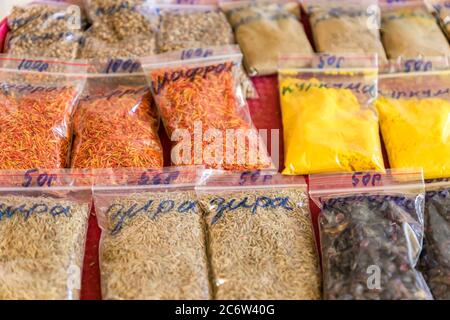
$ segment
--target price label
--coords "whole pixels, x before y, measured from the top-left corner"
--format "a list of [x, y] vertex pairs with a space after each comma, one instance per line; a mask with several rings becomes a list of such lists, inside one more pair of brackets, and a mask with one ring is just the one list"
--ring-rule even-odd
[[375, 186], [381, 182], [381, 178], [382, 178], [381, 174], [377, 173], [371, 173], [355, 172], [352, 177], [352, 183], [353, 187], [357, 187], [364, 186], [364, 187], [371, 186]]
[[323, 69], [327, 67], [330, 67], [341, 68], [341, 67], [345, 61], [345, 59], [346, 58], [328, 54], [321, 54], [323, 55], [319, 55], [319, 61], [318, 68]]
[[128, 59], [129, 60], [119, 59], [110, 59], [106, 68], [105, 73], [109, 74], [110, 73], [133, 73], [139, 70], [140, 68], [140, 63], [134, 60]]
[[49, 64], [48, 63], [41, 60], [35, 60], [23, 59], [20, 63], [18, 67], [18, 70], [28, 70], [42, 72], [48, 70], [49, 66]]
[[24, 175], [24, 181], [22, 184], [23, 187], [29, 187], [33, 185], [37, 185], [39, 187], [50, 187], [56, 182], [58, 178], [56, 174], [50, 174], [46, 172], [40, 174], [38, 169], [31, 169], [27, 171], [26, 171]]

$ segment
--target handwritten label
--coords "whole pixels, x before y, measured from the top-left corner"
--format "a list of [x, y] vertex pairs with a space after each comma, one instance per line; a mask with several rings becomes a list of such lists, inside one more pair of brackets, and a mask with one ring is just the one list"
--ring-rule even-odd
[[321, 69], [323, 69], [326, 67], [330, 67], [341, 68], [341, 67], [345, 61], [345, 57], [339, 57], [334, 55], [326, 54], [322, 54], [320, 55], [319, 56], [319, 63], [317, 67]]
[[381, 178], [382, 178], [381, 174], [377, 173], [371, 173], [355, 172], [352, 177], [352, 183], [353, 187], [358, 187], [363, 186], [365, 187], [370, 185], [372, 186], [376, 186], [378, 182], [379, 183], [381, 182]]
[[46, 14], [42, 15], [38, 13], [38, 14], [24, 18], [15, 18], [8, 22], [11, 28], [15, 29], [21, 27], [34, 21], [42, 17], [43, 21], [44, 20], [48, 18], [48, 14]]
[[109, 6], [98, 6], [95, 11], [95, 14], [98, 16], [115, 14], [125, 10], [129, 10], [134, 11], [136, 10], [136, 6], [132, 4], [128, 1], [122, 1], [122, 2]]
[[169, 185], [176, 181], [180, 175], [180, 171], [176, 171], [165, 173], [157, 172], [150, 170], [143, 172], [138, 182], [139, 185]]
[[326, 199], [319, 199], [324, 209], [328, 209], [332, 210], [336, 206], [346, 205], [350, 205], [356, 202], [366, 202], [382, 205], [387, 202], [392, 202], [399, 206], [408, 210], [415, 210], [416, 203], [415, 198], [409, 198], [404, 196], [398, 195], [369, 195], [360, 194], [352, 196], [336, 198]]
[[16, 215], [21, 215], [26, 220], [33, 215], [40, 215], [49, 214], [55, 217], [61, 216], [70, 217], [70, 206], [57, 205], [50, 207], [48, 205], [41, 203], [33, 203], [21, 204], [17, 206], [13, 206], [2, 203], [0, 203], [0, 221], [4, 218], [12, 218]]
[[56, 180], [57, 182], [57, 175], [55, 174], [50, 174], [45, 172], [40, 174], [38, 169], [31, 169], [27, 171], [26, 171], [24, 175], [24, 181], [22, 184], [23, 187], [29, 187], [33, 185], [37, 185], [39, 187], [51, 187]]
[[[233, 25], [234, 29], [236, 30], [242, 26], [250, 24], [261, 20], [266, 21], [289, 20], [294, 20], [292, 19], [298, 20], [298, 18], [293, 14], [288, 12], [284, 12], [280, 11], [281, 12], [276, 12], [272, 14], [269, 14], [265, 12], [263, 13], [257, 13], [247, 16], [244, 17], [246, 18], [242, 18], [235, 23]], [[230, 10], [227, 14], [231, 15], [236, 11], [240, 10], [239, 6], [238, 8]]]
[[122, 59], [110, 59], [105, 70], [105, 73], [109, 74], [110, 73], [133, 73], [139, 70], [141, 66], [139, 62], [131, 59], [126, 60]]
[[303, 92], [307, 92], [313, 88], [322, 89], [328, 89], [332, 88], [339, 89], [347, 89], [357, 93], [360, 93], [375, 97], [377, 92], [375, 85], [371, 84], [367, 84], [359, 82], [341, 83], [325, 83], [321, 82], [320, 84], [309, 82], [301, 82], [303, 83], [298, 83], [294, 85], [287, 86], [283, 86], [281, 89], [283, 96], [290, 93], [297, 91]]
[[173, 211], [177, 212], [181, 214], [198, 213], [198, 202], [195, 200], [188, 200], [181, 202], [181, 203], [171, 199], [156, 201], [152, 199], [142, 205], [138, 203], [134, 203], [126, 207], [122, 204], [112, 204], [107, 211], [107, 215], [110, 216], [113, 223], [113, 227], [111, 231], [111, 235], [117, 235], [122, 230], [125, 223], [140, 214], [145, 214], [149, 219], [154, 220], [161, 216], [163, 214]]
[[392, 91], [387, 91], [379, 90], [380, 95], [389, 97], [393, 99], [412, 98], [418, 98], [418, 99], [435, 97], [446, 96], [450, 95], [450, 88], [439, 88], [435, 89], [429, 89], [410, 91], [406, 91], [393, 89]]
[[35, 86], [30, 84], [24, 84], [4, 83], [0, 83], [0, 90], [7, 94], [8, 92], [13, 90], [20, 93], [25, 92], [33, 93], [40, 92], [44, 92], [48, 93], [60, 90], [65, 90], [69, 88], [68, 86], [63, 86], [59, 87], [55, 86], [38, 86], [40, 85]]
[[273, 175], [265, 174], [261, 174], [261, 171], [246, 171], [242, 173], [241, 174], [239, 184], [240, 185], [250, 184], [252, 183], [261, 182], [264, 184], [271, 180], [273, 177]]
[[188, 49], [182, 50], [181, 55], [181, 60], [183, 60], [195, 58], [205, 58], [213, 55], [214, 53], [215, 52], [211, 49], [197, 48], [193, 49]]
[[109, 100], [115, 97], [121, 98], [125, 96], [145, 96], [148, 92], [149, 94], [149, 88], [145, 86], [141, 86], [143, 87], [137, 87], [133, 89], [128, 88], [126, 89], [116, 89], [104, 94], [103, 93], [98, 95], [87, 95], [83, 96], [80, 100], [80, 102], [86, 101], [90, 101], [94, 100], [103, 99]]
[[48, 70], [49, 66], [49, 64], [48, 63], [41, 60], [33, 60], [23, 59], [20, 63], [18, 67], [18, 70], [29, 70], [42, 72]]
[[239, 200], [237, 199], [225, 199], [220, 197], [214, 198], [210, 201], [210, 205], [215, 208], [216, 215], [213, 218], [211, 223], [214, 224], [218, 222], [222, 218], [225, 213], [235, 211], [239, 209], [245, 209], [254, 214], [255, 214], [258, 208], [269, 210], [277, 209], [281, 208], [287, 211], [291, 211], [295, 208], [290, 207], [290, 197], [273, 197], [259, 196], [255, 201], [251, 202], [247, 196]]
[[404, 71], [408, 73], [409, 72], [414, 72], [427, 71], [432, 70], [433, 65], [431, 61], [427, 61], [422, 59], [410, 59], [405, 61], [404, 66]]
[[230, 62], [226, 62], [218, 64], [202, 67], [198, 67], [185, 70], [186, 69], [180, 69], [175, 71], [169, 72], [165, 72], [163, 76], [158, 76], [156, 81], [152, 80], [152, 88], [154, 93], [159, 95], [164, 88], [170, 83], [172, 83], [184, 78], [185, 79], [189, 79], [193, 82], [197, 77], [206, 78], [210, 73], [214, 73], [219, 74], [232, 71], [236, 63]]
[[450, 196], [450, 190], [448, 189], [442, 189], [444, 190], [431, 191], [427, 192], [426, 195], [426, 200], [430, 200], [435, 197], [444, 198], [449, 198]]

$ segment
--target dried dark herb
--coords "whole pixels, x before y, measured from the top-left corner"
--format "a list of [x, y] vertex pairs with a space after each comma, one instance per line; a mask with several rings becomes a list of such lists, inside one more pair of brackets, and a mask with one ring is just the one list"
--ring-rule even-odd
[[416, 270], [415, 266], [421, 251], [423, 238], [423, 222], [424, 200], [423, 194], [415, 195], [398, 195], [361, 195], [330, 199], [323, 204], [323, 209], [319, 219], [323, 261], [324, 283], [324, 298], [329, 299], [390, 299], [394, 300], [403, 299], [430, 299], [431, 295], [421, 273]]
[[446, 300], [450, 299], [450, 188], [447, 187], [439, 190], [429, 191], [426, 196], [425, 219], [425, 250], [422, 256], [421, 266], [424, 272], [424, 275], [435, 299], [441, 299]]

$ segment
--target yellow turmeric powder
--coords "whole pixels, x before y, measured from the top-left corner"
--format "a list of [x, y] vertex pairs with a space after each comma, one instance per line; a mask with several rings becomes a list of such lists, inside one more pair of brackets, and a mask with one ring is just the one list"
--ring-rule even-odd
[[388, 154], [389, 161], [392, 168], [423, 168], [425, 178], [430, 179], [450, 177], [450, 101], [441, 98], [409, 99], [396, 99], [380, 97], [376, 103], [380, 118], [381, 129], [384, 141]]
[[347, 171], [364, 171], [368, 170], [383, 171], [384, 167], [380, 140], [377, 113], [372, 109], [361, 105], [352, 90], [345, 88], [336, 88], [324, 86], [315, 78], [307, 80], [282, 75], [280, 70], [280, 94], [282, 114], [284, 129], [285, 155], [285, 167], [283, 174], [293, 175]]

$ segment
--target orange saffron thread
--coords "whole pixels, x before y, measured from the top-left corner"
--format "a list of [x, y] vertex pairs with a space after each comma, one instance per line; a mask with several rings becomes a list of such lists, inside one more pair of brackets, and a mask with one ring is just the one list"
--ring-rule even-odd
[[[247, 110], [239, 104], [235, 91], [236, 81], [233, 74], [235, 67], [232, 62], [227, 62], [220, 72], [199, 73], [193, 77], [189, 76], [184, 77], [176, 76], [174, 80], [167, 80], [173, 75], [190, 74], [197, 69], [184, 67], [149, 71], [155, 99], [168, 135], [171, 137], [176, 129], [184, 129], [189, 131], [191, 138], [191, 148], [190, 163], [182, 163], [182, 165], [202, 164], [207, 168], [219, 168], [227, 170], [246, 170], [270, 168], [273, 164], [257, 131], [252, 122], [247, 116]], [[201, 122], [203, 135], [208, 129], [220, 130], [223, 138], [223, 157], [218, 161], [206, 162], [202, 153], [202, 163], [196, 163], [194, 155], [194, 122]], [[245, 146], [237, 143], [236, 137], [231, 141], [226, 140], [226, 131], [231, 129], [236, 130], [240, 129], [252, 134], [256, 137], [258, 145], [265, 148], [256, 154], [255, 161], [249, 161], [250, 145], [250, 138], [246, 139]], [[235, 151], [232, 161], [226, 160], [227, 143]], [[245, 162], [240, 161], [237, 156], [241, 151], [245, 156]], [[202, 151], [210, 144], [202, 139]], [[212, 70], [221, 65], [204, 67]]]
[[[105, 95], [91, 99], [82, 99], [78, 105], [74, 117], [74, 139], [72, 154], [71, 166], [75, 168], [109, 168], [134, 167], [159, 168], [163, 166], [163, 155], [161, 143], [157, 131], [157, 118], [151, 104], [151, 93], [143, 95], [128, 95], [109, 97]], [[128, 93], [128, 88], [121, 87], [117, 90]]]
[[26, 94], [22, 96], [15, 94], [7, 95], [0, 91], [0, 170], [38, 168], [47, 169], [68, 167], [68, 154], [71, 135], [70, 122], [73, 105], [77, 96], [77, 89], [65, 87], [48, 92], [40, 91]]

